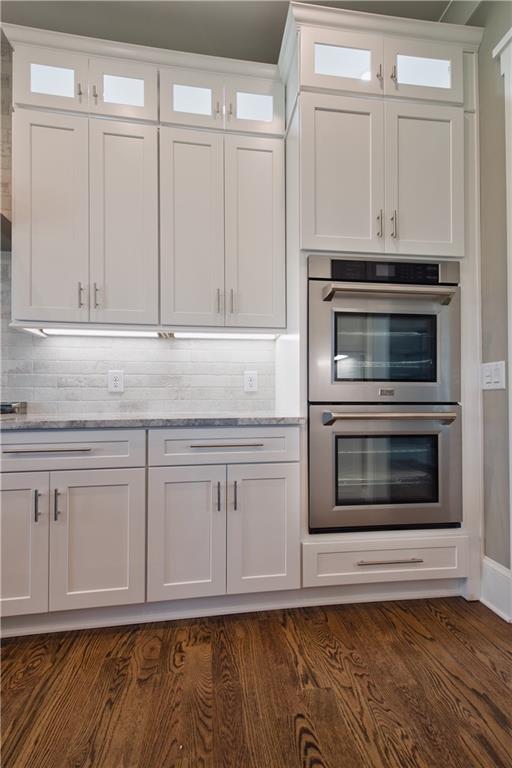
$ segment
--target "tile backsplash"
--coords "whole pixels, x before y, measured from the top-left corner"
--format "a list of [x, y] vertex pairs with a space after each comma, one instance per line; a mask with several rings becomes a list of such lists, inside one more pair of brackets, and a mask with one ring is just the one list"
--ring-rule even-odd
[[[32, 413], [205, 413], [273, 412], [275, 404], [275, 342], [259, 340], [174, 340], [117, 338], [54, 337], [43, 339], [9, 328], [10, 308], [10, 254], [3, 253], [1, 265], [2, 288], [1, 297], [1, 313], [2, 323], [0, 368], [3, 401], [26, 400]], [[107, 390], [107, 374], [110, 369], [124, 370], [124, 393], [110, 394]], [[258, 392], [243, 393], [243, 374], [244, 370], [256, 370], [258, 374]]]

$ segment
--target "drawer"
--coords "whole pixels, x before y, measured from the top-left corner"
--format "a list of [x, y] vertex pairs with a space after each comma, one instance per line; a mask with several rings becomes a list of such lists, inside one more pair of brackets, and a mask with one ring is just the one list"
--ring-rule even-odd
[[145, 430], [68, 430], [29, 432], [11, 432], [2, 434], [1, 461], [1, 471], [22, 471], [99, 468], [138, 467], [145, 467], [146, 445]]
[[154, 429], [149, 431], [149, 466], [209, 464], [299, 461], [299, 428], [295, 426], [269, 426], [250, 428], [245, 427], [209, 428], [196, 428]]
[[468, 544], [468, 537], [452, 536], [427, 539], [394, 539], [379, 541], [316, 542], [303, 542], [303, 587], [335, 585], [454, 578], [467, 576]]

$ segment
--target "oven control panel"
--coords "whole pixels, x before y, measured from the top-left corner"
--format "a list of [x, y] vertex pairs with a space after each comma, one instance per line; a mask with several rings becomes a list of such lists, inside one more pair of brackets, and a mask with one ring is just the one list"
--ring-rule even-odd
[[331, 279], [336, 281], [357, 282], [413, 284], [418, 285], [435, 285], [440, 283], [439, 265], [434, 263], [400, 262], [354, 260], [342, 259], [332, 259], [331, 264]]

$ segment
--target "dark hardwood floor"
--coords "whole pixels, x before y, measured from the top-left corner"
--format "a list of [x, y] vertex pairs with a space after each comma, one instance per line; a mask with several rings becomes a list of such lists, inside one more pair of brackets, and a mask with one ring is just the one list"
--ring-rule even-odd
[[438, 768], [512, 768], [512, 628], [478, 603], [456, 598], [293, 610], [30, 637], [3, 642], [2, 708], [3, 768], [57, 768], [77, 767], [128, 768], [369, 768], [375, 766]]

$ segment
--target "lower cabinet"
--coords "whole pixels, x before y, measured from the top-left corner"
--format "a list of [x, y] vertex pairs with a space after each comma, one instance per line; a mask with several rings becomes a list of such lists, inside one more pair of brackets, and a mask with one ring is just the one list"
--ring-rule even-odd
[[148, 512], [148, 556], [147, 597], [148, 601], [298, 588], [300, 584], [300, 544], [299, 465], [295, 463], [264, 464], [150, 468], [149, 473]]
[[2, 538], [2, 577], [0, 595], [3, 616], [144, 602], [145, 596], [145, 469], [89, 469], [87, 470], [1, 474], [2, 502], [0, 522]]

